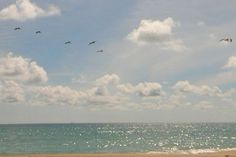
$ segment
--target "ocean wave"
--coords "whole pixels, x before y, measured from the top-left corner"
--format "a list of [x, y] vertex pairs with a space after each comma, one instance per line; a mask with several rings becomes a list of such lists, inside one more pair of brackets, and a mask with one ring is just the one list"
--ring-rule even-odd
[[224, 149], [199, 149], [183, 150], [176, 150], [172, 151], [174, 150], [166, 151], [150, 151], [146, 153], [148, 154], [199, 154], [212, 153], [223, 152], [232, 151], [236, 151], [236, 148], [228, 148]]

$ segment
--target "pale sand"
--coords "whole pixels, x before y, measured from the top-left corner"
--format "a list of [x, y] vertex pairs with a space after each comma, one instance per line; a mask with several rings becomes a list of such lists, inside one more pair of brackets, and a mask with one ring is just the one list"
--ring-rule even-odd
[[140, 153], [120, 153], [102, 154], [34, 154], [16, 155], [0, 155], [0, 157], [236, 157], [236, 151], [221, 151], [223, 152], [210, 153], [192, 154], [166, 154], [154, 153], [150, 154]]

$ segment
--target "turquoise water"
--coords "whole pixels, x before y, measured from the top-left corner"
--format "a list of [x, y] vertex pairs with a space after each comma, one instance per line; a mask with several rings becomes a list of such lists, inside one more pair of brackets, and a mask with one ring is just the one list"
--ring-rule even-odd
[[25, 153], [80, 153], [125, 152], [196, 152], [227, 149], [231, 149], [236, 148], [236, 124], [232, 123], [219, 123], [180, 124], [135, 124], [131, 123], [129, 124], [53, 124], [7, 125], [0, 125], [0, 154]]

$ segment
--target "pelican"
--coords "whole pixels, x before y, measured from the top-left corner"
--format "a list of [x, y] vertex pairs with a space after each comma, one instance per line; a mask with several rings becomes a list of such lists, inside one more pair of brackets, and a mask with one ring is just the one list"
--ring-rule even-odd
[[41, 31], [37, 31], [34, 33], [39, 34], [41, 33]]
[[97, 43], [95, 42], [97, 41], [93, 41], [88, 44], [89, 45]]
[[95, 52], [104, 52], [104, 50], [98, 50]]
[[63, 44], [71, 44], [71, 41], [68, 41]]
[[20, 27], [16, 27], [16, 28], [13, 29], [15, 30], [21, 30], [21, 28]]
[[219, 42], [223, 41], [228, 42], [232, 42], [232, 38], [224, 38], [218, 41], [221, 41]]

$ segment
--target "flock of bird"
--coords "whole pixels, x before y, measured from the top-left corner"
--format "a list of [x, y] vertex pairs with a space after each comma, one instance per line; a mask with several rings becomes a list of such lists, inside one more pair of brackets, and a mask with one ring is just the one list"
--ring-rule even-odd
[[[88, 43], [88, 46], [96, 43], [98, 41], [92, 41]], [[68, 44], [72, 44], [72, 42], [70, 41], [65, 41], [67, 42], [63, 43], [67, 45]], [[21, 30], [21, 28], [19, 27], [15, 27], [14, 30], [17, 31], [17, 30]], [[39, 31], [34, 32], [37, 34], [41, 34], [42, 32], [38, 30]], [[104, 52], [104, 50], [100, 49], [102, 50], [98, 50], [95, 52]]]
[[[233, 41], [232, 38], [223, 38], [218, 41], [220, 42], [224, 42], [222, 41], [227, 42], [232, 42]], [[88, 43], [88, 46], [96, 43], [96, 41], [92, 41]], [[72, 44], [72, 42], [70, 41], [65, 41], [67, 42], [63, 43], [67, 45], [68, 44]], [[14, 31], [21, 30], [21, 28], [19, 27], [17, 27], [13, 29], [16, 30]], [[41, 34], [43, 32], [39, 31], [34, 32], [37, 34]], [[104, 52], [104, 50], [100, 49], [102, 50], [98, 50], [95, 52]]]

